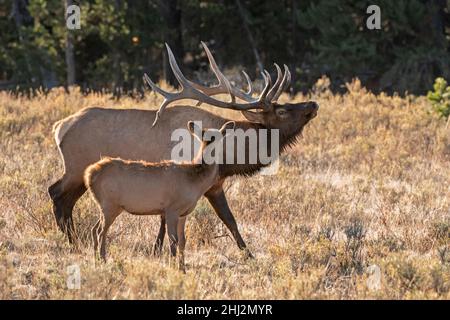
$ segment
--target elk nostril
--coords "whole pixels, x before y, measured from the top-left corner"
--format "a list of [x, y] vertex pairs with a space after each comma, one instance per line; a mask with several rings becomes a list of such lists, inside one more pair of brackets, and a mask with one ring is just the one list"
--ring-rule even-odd
[[315, 102], [309, 102], [307, 105], [306, 110], [305, 108], [304, 115], [309, 119], [310, 119], [314, 118], [317, 114], [318, 109], [319, 107], [317, 103]]
[[309, 107], [313, 109], [313, 111], [317, 111], [319, 108], [319, 106], [316, 102], [312, 101], [309, 103]]

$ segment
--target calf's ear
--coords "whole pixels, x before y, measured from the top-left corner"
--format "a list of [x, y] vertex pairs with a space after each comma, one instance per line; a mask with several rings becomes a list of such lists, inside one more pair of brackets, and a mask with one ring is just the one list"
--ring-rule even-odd
[[220, 132], [223, 134], [225, 134], [227, 129], [232, 130], [236, 129], [235, 128], [235, 121], [229, 121], [227, 122], [221, 127]]
[[195, 132], [195, 123], [193, 121], [189, 121], [187, 124], [187, 126], [190, 132], [193, 133]]
[[193, 121], [189, 121], [187, 125], [188, 129], [193, 136], [200, 140], [203, 134], [202, 128]]
[[[201, 126], [201, 122], [191, 121], [189, 121], [187, 125], [187, 126], [189, 130], [192, 134], [200, 135], [203, 131]], [[200, 125], [198, 124], [199, 122], [200, 124]]]

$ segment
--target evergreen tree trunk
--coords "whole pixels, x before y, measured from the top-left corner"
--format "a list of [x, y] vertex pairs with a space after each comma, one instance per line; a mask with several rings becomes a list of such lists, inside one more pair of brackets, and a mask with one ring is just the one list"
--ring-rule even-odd
[[446, 0], [428, 0], [427, 5], [428, 13], [430, 18], [432, 34], [434, 45], [437, 47], [442, 48], [446, 46], [445, 31], [445, 12], [444, 12], [446, 5]]
[[295, 83], [296, 85], [296, 71], [298, 54], [297, 47], [297, 42], [298, 44], [297, 37], [297, 20], [296, 16], [297, 12], [297, 5], [296, 0], [290, 0], [292, 1], [291, 14], [291, 31], [292, 35], [291, 35], [290, 58], [291, 82], [291, 86], [290, 91], [295, 94], [296, 90]]
[[[120, 98], [123, 90], [123, 72], [120, 64], [122, 60], [122, 50], [124, 50], [120, 47], [120, 43], [116, 41], [112, 49], [113, 61], [113, 94], [116, 98]], [[123, 10], [122, 1], [120, 0], [114, 0], [114, 7], [117, 12]]]
[[256, 41], [254, 39], [251, 31], [249, 25], [247, 18], [245, 14], [244, 9], [240, 1], [241, 0], [235, 0], [239, 15], [240, 15], [243, 25], [245, 31], [248, 39], [248, 43], [251, 47], [253, 52], [258, 70], [256, 71], [262, 72], [264, 69], [263, 64], [260, 57], [259, 52], [256, 45]]
[[[182, 32], [182, 26], [181, 21], [182, 11], [179, 4], [177, 0], [159, 0], [159, 9], [162, 16], [164, 20], [166, 25], [164, 31], [164, 42], [168, 43], [172, 50], [174, 54], [177, 61], [182, 62], [184, 55], [184, 50]], [[174, 86], [178, 86], [178, 82], [176, 80], [167, 62], [167, 58], [166, 54], [163, 54], [163, 74], [165, 81]]]
[[[66, 29], [66, 40], [65, 55], [66, 67], [67, 79], [66, 77], [67, 85], [68, 87], [74, 85], [76, 82], [76, 69], [75, 65], [74, 44], [73, 36], [70, 29]], [[73, 2], [72, 0], [65, 0], [65, 10], [67, 14], [67, 8], [74, 3]], [[67, 15], [66, 18], [67, 20]]]
[[[33, 20], [29, 13], [27, 9], [28, 4], [28, 0], [14, 0], [12, 6], [11, 15], [14, 19], [18, 34], [19, 42], [23, 45], [25, 45], [25, 41], [22, 32], [22, 26], [29, 22]], [[31, 83], [35, 81], [35, 79], [32, 75], [32, 70], [30, 60], [27, 54], [25, 52], [25, 60], [24, 58], [26, 64], [27, 72], [30, 76]]]

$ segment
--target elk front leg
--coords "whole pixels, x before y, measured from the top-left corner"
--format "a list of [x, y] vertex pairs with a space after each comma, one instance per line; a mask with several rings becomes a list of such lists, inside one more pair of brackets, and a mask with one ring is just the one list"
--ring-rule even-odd
[[253, 256], [247, 247], [241, 235], [240, 235], [236, 221], [229, 207], [222, 187], [222, 183], [213, 187], [205, 193], [205, 196], [208, 200], [214, 209], [216, 213], [223, 222], [231, 232], [238, 246], [241, 250], [245, 250], [246, 257], [253, 258]]

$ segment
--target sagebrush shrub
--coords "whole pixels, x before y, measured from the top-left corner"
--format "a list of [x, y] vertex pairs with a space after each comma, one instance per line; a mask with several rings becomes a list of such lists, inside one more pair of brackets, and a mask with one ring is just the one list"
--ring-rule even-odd
[[434, 91], [429, 91], [427, 95], [428, 100], [431, 102], [436, 112], [442, 117], [447, 119], [450, 115], [450, 87], [445, 79], [440, 77], [435, 80], [433, 87]]

